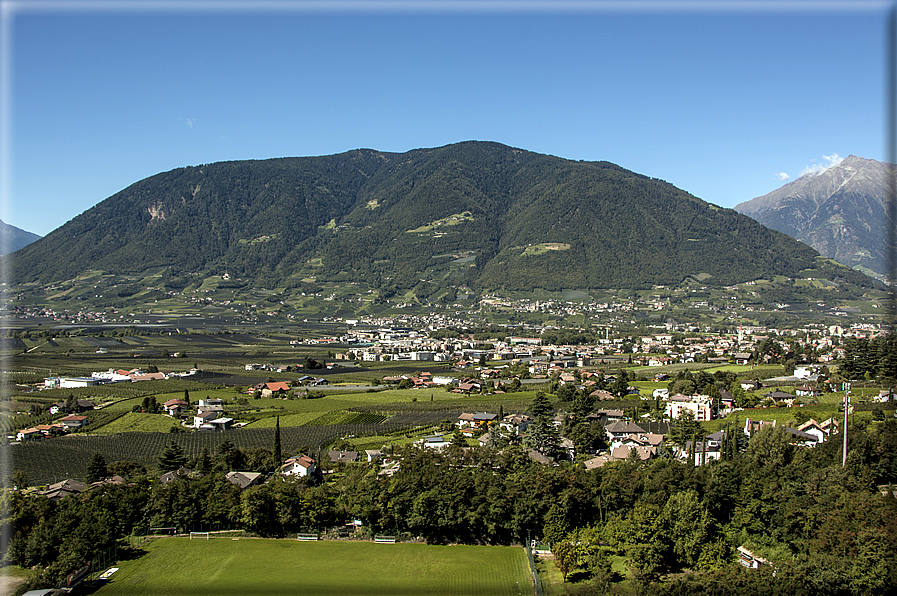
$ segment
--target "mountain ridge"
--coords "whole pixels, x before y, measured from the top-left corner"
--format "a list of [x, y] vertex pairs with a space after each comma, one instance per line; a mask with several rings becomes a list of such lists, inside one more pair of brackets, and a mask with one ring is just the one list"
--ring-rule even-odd
[[755, 219], [764, 225], [787, 234], [810, 245], [824, 255], [844, 264], [883, 278], [888, 272], [888, 228], [894, 225], [888, 214], [887, 203], [889, 199], [889, 177], [895, 175], [896, 166], [851, 155], [839, 163], [817, 174], [805, 175], [767, 194], [736, 205], [735, 210]]
[[91, 208], [36, 243], [14, 253], [14, 281], [47, 283], [74, 277], [89, 269], [125, 273], [163, 267], [166, 276], [225, 275], [266, 287], [281, 287], [308, 279], [362, 282], [372, 288], [444, 287], [457, 285], [508, 290], [641, 287], [678, 283], [695, 276], [719, 286], [771, 275], [793, 276], [815, 264], [816, 251], [731, 210], [712, 205], [664, 181], [630, 171], [612, 163], [569, 160], [485, 141], [469, 141], [397, 154], [360, 148], [331, 156], [223, 162], [178, 168], [140, 180]]
[[40, 235], [24, 230], [0, 220], [0, 256], [16, 251], [41, 238]]

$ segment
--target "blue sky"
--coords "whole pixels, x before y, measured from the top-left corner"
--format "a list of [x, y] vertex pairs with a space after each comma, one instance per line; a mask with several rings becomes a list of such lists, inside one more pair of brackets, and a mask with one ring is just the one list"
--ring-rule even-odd
[[3, 6], [1, 219], [42, 236], [139, 179], [182, 166], [229, 160], [334, 154], [362, 147], [399, 152], [478, 138], [576, 160], [604, 160], [669, 182], [709, 202], [726, 207], [768, 193], [807, 170], [851, 154], [889, 161], [885, 131], [887, 2], [567, 2], [560, 7], [540, 2], [352, 2], [267, 2], [261, 8], [242, 2], [1, 2]]

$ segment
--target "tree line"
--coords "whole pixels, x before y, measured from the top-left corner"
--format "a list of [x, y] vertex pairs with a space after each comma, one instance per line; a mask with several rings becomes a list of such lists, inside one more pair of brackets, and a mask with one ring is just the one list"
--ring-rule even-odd
[[[568, 551], [566, 572], [589, 576], [588, 590], [609, 586], [605, 558], [621, 556], [648, 593], [706, 594], [732, 580], [755, 586], [758, 593], [809, 593], [822, 594], [883, 593], [897, 586], [897, 499], [882, 495], [876, 485], [897, 481], [897, 419], [876, 423], [855, 422], [850, 429], [847, 465], [841, 466], [840, 441], [831, 441], [813, 449], [796, 448], [781, 429], [767, 428], [730, 450], [724, 460], [697, 467], [666, 456], [645, 462], [632, 458], [591, 470], [570, 462], [551, 467], [532, 461], [523, 445], [467, 450], [455, 444], [440, 452], [409, 446], [393, 455], [402, 457], [400, 472], [382, 477], [374, 464], [339, 464], [342, 473], [317, 483], [273, 477], [266, 483], [241, 490], [223, 478], [225, 470], [252, 466], [272, 470], [273, 450], [259, 450], [252, 462], [242, 450], [225, 447], [187, 462], [168, 446], [159, 457], [169, 469], [186, 463], [205, 472], [179, 477], [164, 484], [138, 467], [115, 466], [129, 475], [127, 484], [107, 485], [55, 502], [15, 490], [3, 491], [4, 524], [12, 527], [12, 538], [4, 553], [5, 560], [24, 566], [43, 568], [46, 582], [55, 581], [122, 537], [164, 525], [187, 531], [216, 527], [239, 528], [268, 538], [328, 528], [357, 518], [367, 532], [417, 535], [432, 543], [519, 544], [536, 537]], [[746, 544], [781, 569], [776, 575], [763, 571], [748, 575], [737, 569], [735, 548]], [[695, 572], [671, 582], [660, 577], [685, 570]], [[805, 587], [796, 589], [798, 577]]]

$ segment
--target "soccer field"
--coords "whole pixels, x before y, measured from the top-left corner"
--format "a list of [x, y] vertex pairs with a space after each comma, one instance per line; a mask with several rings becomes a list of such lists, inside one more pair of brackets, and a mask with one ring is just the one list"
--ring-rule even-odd
[[215, 596], [265, 594], [351, 595], [528, 596], [533, 593], [525, 552], [520, 547], [443, 546], [337, 541], [302, 542], [293, 540], [279, 540], [215, 538], [211, 539], [159, 538], [145, 544], [145, 555], [118, 564], [119, 570], [92, 593], [98, 596], [183, 594]]

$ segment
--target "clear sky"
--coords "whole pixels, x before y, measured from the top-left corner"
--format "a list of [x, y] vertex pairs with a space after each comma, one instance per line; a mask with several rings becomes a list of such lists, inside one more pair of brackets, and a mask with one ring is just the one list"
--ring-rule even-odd
[[726, 207], [766, 194], [806, 171], [852, 154], [887, 162], [886, 108], [889, 2], [640, 1], [600, 2], [322, 2], [82, 1], [2, 0], [2, 143], [0, 219], [42, 236], [139, 179], [179, 167], [227, 160], [326, 155], [363, 147], [395, 152], [477, 139], [577, 160], [606, 160], [639, 173], [665, 180], [709, 202]]

